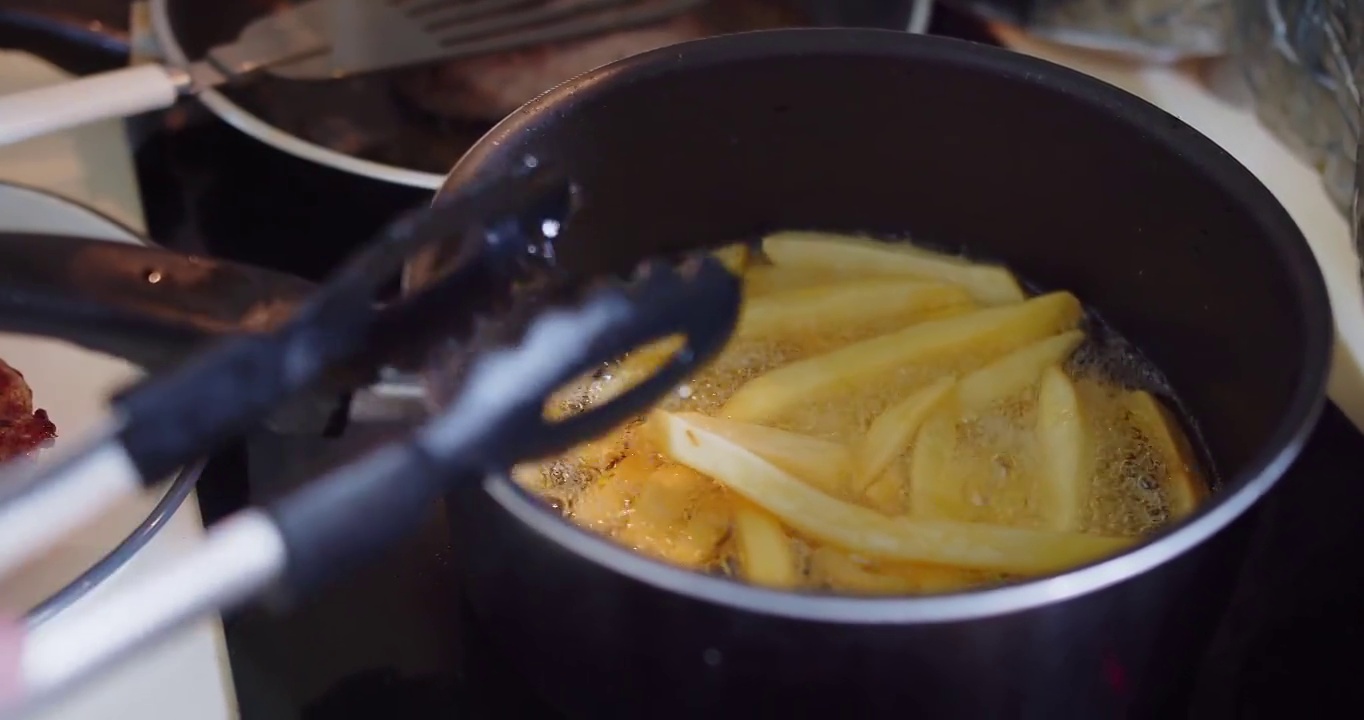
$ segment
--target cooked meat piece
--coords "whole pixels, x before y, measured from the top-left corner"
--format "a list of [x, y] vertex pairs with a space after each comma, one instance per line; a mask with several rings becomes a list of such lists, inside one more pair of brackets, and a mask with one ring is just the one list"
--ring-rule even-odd
[[32, 454], [56, 437], [56, 427], [49, 419], [45, 410], [34, 410], [32, 392], [22, 373], [0, 360], [0, 461], [6, 461], [20, 456]]
[[[799, 18], [775, 0], [724, 1], [706, 4], [699, 10], [655, 25], [640, 27], [566, 43], [553, 44], [517, 52], [454, 60], [403, 72], [396, 82], [407, 99], [426, 111], [445, 118], [496, 121], [552, 87], [596, 67], [639, 53], [682, 42], [728, 32], [799, 24]], [[581, 0], [558, 0], [570, 4]]]

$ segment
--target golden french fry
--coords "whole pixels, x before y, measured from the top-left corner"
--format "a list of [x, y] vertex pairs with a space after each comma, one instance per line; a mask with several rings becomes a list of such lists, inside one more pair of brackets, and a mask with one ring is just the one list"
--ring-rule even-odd
[[733, 530], [740, 563], [740, 570], [749, 582], [769, 587], [787, 589], [796, 587], [800, 580], [797, 559], [790, 542], [780, 522], [766, 511], [743, 500], [735, 502]]
[[1081, 529], [1084, 509], [1088, 502], [1089, 490], [1096, 469], [1097, 451], [1086, 424], [1075, 386], [1060, 367], [1054, 365], [1044, 370], [1038, 396], [1037, 432], [1041, 443], [1042, 471], [1036, 479], [1035, 496], [1037, 509], [1045, 526], [1057, 531], [1077, 531]]
[[896, 515], [903, 514], [906, 509], [906, 496], [907, 482], [903, 471], [899, 463], [892, 462], [863, 492], [863, 499], [871, 508], [888, 515]]
[[775, 266], [783, 267], [816, 268], [835, 271], [880, 274], [892, 273], [943, 280], [965, 287], [980, 302], [991, 306], [1022, 301], [1025, 296], [1013, 275], [1005, 268], [971, 262], [962, 258], [929, 251], [904, 243], [887, 243], [858, 237], [816, 232], [787, 231], [771, 235], [763, 239], [763, 250]]
[[780, 292], [748, 300], [745, 304], [735, 332], [737, 338], [771, 337], [794, 333], [815, 334], [842, 333], [850, 327], [894, 323], [901, 326], [911, 324], [936, 311], [953, 307], [972, 307], [971, 298], [962, 288], [949, 284], [890, 279], [864, 281]]
[[714, 562], [720, 554], [721, 545], [731, 532], [732, 516], [731, 502], [718, 490], [708, 493], [699, 501], [674, 537], [671, 557], [677, 561], [692, 567], [701, 567]]
[[839, 273], [816, 268], [802, 268], [780, 267], [773, 265], [756, 265], [749, 267], [744, 276], [743, 292], [746, 298], [755, 298], [774, 293], [858, 281], [862, 276]]
[[953, 387], [955, 378], [944, 377], [917, 391], [904, 400], [884, 411], [874, 420], [855, 451], [857, 470], [854, 476], [855, 490], [865, 490], [878, 479], [897, 457], [905, 450], [923, 422], [931, 412]]
[[928, 519], [961, 519], [971, 517], [974, 509], [967, 502], [959, 477], [953, 472], [952, 459], [956, 450], [956, 404], [952, 402], [950, 407], [931, 414], [922, 424], [915, 438], [910, 463], [909, 483], [910, 511], [916, 517]]
[[910, 594], [920, 591], [919, 583], [912, 576], [880, 573], [875, 572], [849, 558], [845, 553], [828, 547], [821, 547], [812, 552], [809, 559], [810, 573], [813, 580], [827, 586], [830, 590], [868, 594]]
[[[690, 468], [675, 464], [667, 464], [651, 472], [642, 483], [631, 504], [626, 525], [618, 531], [617, 537], [624, 543], [646, 554], [693, 567], [703, 564], [712, 557], [720, 536], [712, 533], [706, 538], [705, 533], [686, 535], [688, 514], [709, 495], [717, 493], [718, 489], [710, 479]], [[707, 546], [707, 539], [715, 543]]]
[[[675, 413], [690, 424], [726, 438], [756, 454], [780, 468], [832, 495], [848, 496], [852, 465], [852, 456], [846, 447], [842, 444], [770, 427], [708, 416], [697, 413]], [[662, 413], [654, 412], [649, 421], [651, 437], [657, 447], [662, 447], [666, 439], [666, 420]]]
[[1151, 443], [1152, 449], [1158, 453], [1166, 468], [1165, 488], [1170, 506], [1170, 517], [1175, 519], [1188, 515], [1209, 495], [1209, 489], [1197, 469], [1198, 465], [1191, 444], [1180, 429], [1178, 422], [1159, 400], [1144, 390], [1122, 394], [1122, 403], [1131, 414], [1134, 422]]
[[718, 249], [712, 253], [730, 272], [739, 275], [743, 275], [749, 266], [751, 254], [750, 248], [744, 244], [735, 244]]
[[628, 455], [612, 468], [594, 480], [576, 496], [570, 506], [572, 517], [582, 526], [604, 533], [611, 533], [623, 526], [628, 519], [631, 503], [644, 485], [655, 468], [655, 463], [641, 455]]
[[672, 336], [654, 342], [632, 352], [626, 356], [609, 371], [610, 379], [601, 381], [601, 386], [597, 396], [593, 399], [593, 403], [605, 403], [646, 379], [656, 371], [682, 346], [684, 339], [679, 336]]
[[814, 550], [810, 556], [810, 573], [813, 579], [837, 591], [850, 591], [871, 594], [901, 594], [935, 592], [959, 589], [980, 583], [983, 575], [979, 572], [947, 567], [920, 564], [898, 563], [889, 564], [860, 562], [842, 551], [825, 546]]
[[1012, 396], [1035, 384], [1045, 369], [1064, 361], [1084, 339], [1084, 332], [1077, 330], [1071, 330], [1021, 348], [963, 377], [957, 387], [957, 398], [963, 409], [972, 410], [986, 407], [993, 403]]
[[722, 407], [722, 414], [734, 420], [764, 423], [797, 406], [839, 395], [873, 389], [885, 381], [885, 376], [905, 366], [955, 353], [978, 355], [1005, 353], [1029, 343], [1072, 328], [1079, 322], [1082, 310], [1077, 298], [1064, 291], [1037, 297], [1014, 305], [989, 308], [946, 319], [923, 323], [786, 365], [749, 381]]
[[659, 449], [673, 459], [707, 475], [805, 535], [871, 557], [1024, 574], [1044, 573], [1078, 565], [1116, 552], [1132, 541], [1126, 539], [980, 524], [892, 517], [828, 496], [731, 441], [671, 415], [662, 415], [659, 421], [666, 429], [666, 441]]

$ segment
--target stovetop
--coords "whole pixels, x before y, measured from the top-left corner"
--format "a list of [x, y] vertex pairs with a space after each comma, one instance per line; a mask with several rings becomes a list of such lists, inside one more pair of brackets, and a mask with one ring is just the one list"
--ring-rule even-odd
[[[417, 534], [377, 562], [285, 616], [254, 613], [231, 618], [224, 626], [243, 720], [380, 718], [554, 718], [556, 713], [533, 698], [482, 637], [464, 605], [448, 565], [450, 552], [442, 511], [437, 507]], [[1358, 697], [1358, 678], [1364, 677], [1364, 567], [1353, 555], [1364, 550], [1364, 525], [1359, 516], [1364, 503], [1364, 438], [1333, 405], [1327, 407], [1299, 461], [1266, 501], [1238, 593], [1197, 687], [1191, 717], [1213, 720], [1324, 716]], [[218, 457], [207, 475], [201, 501], [206, 513], [236, 505], [242, 498], [222, 498], [242, 478], [250, 478], [243, 491], [255, 501], [282, 491], [318, 468], [336, 462], [381, 437], [378, 433], [362, 441], [291, 440], [269, 437], [252, 438], [248, 449]]]
[[[464, 605], [448, 564], [450, 551], [442, 511], [435, 507], [421, 531], [380, 560], [284, 615], [248, 612], [224, 622], [231, 667], [243, 720], [374, 718], [482, 718], [555, 717], [532, 697], [481, 638]], [[1334, 406], [1327, 408], [1301, 459], [1266, 503], [1240, 590], [1198, 684], [1195, 718], [1271, 718], [1324, 715], [1356, 698], [1364, 661], [1364, 564], [1354, 556], [1364, 550], [1364, 439]], [[136, 122], [138, 172], [151, 235], [163, 243], [318, 277], [395, 212], [428, 199], [423, 191], [366, 183], [284, 156], [191, 106]], [[363, 435], [334, 440], [253, 435], [212, 459], [199, 490], [202, 513], [208, 523], [244, 505], [277, 495], [317, 470], [352, 455], [381, 436]], [[941, 8], [934, 15], [933, 33], [990, 41], [982, 26]], [[105, 56], [77, 53], [57, 61], [78, 70], [98, 70]], [[0, 9], [0, 45], [21, 38], [25, 49], [49, 55], [31, 33], [5, 34]], [[80, 0], [82, 5], [116, 5], [127, 0]]]

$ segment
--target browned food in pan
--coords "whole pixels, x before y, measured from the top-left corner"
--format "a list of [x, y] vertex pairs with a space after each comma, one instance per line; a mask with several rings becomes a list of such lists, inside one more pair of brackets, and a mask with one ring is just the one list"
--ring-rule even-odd
[[0, 461], [6, 461], [22, 456], [33, 454], [56, 437], [56, 428], [44, 409], [34, 409], [32, 391], [22, 373], [0, 359]]

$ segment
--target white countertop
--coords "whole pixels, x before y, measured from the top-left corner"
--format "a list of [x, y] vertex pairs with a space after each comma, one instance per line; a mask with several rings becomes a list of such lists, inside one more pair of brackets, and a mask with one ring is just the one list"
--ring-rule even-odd
[[[227, 720], [237, 715], [220, 621], [213, 619], [198, 624], [74, 693], [42, 716], [42, 720]], [[0, 148], [0, 179], [49, 191], [88, 206], [139, 232], [145, 227], [131, 154], [121, 122], [116, 120]], [[0, 601], [11, 607], [31, 605], [69, 580], [118, 543], [148, 512], [157, 499], [153, 497], [119, 507], [100, 522], [68, 538], [60, 546], [0, 584]], [[103, 394], [113, 387], [97, 387], [135, 376], [130, 365], [123, 371], [106, 359], [96, 366], [78, 352], [51, 344], [23, 347], [29, 356], [16, 365], [28, 375], [41, 407], [43, 388], [54, 388], [97, 411]], [[114, 585], [195, 545], [204, 534], [196, 499], [191, 496], [159, 533], [108, 584]], [[0, 94], [62, 81], [64, 72], [27, 54], [0, 51]], [[97, 416], [60, 419], [61, 438], [77, 436], [98, 420]], [[98, 588], [82, 601], [99, 602]]]

